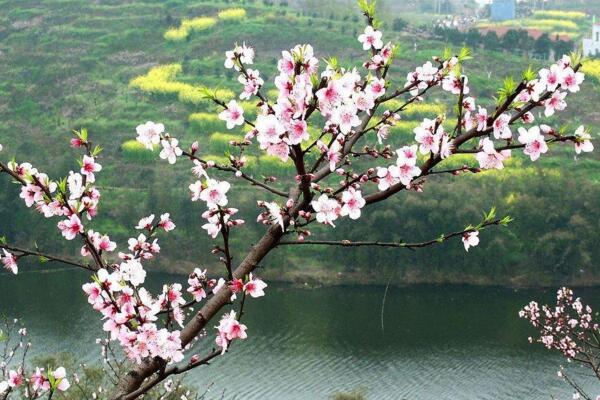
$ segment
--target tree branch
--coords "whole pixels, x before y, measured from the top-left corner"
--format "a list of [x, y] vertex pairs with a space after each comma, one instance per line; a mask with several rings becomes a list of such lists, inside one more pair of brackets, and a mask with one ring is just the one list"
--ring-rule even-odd
[[463, 235], [470, 232], [476, 231], [485, 227], [493, 225], [502, 225], [502, 219], [492, 220], [482, 223], [479, 228], [473, 228], [442, 235], [438, 238], [422, 242], [406, 243], [408, 242], [391, 242], [369, 241], [356, 241], [342, 240], [338, 241], [320, 240], [290, 241], [280, 241], [278, 245], [320, 245], [331, 246], [354, 247], [368, 246], [373, 247], [382, 247], [405, 248], [413, 250], [417, 248], [421, 248], [440, 243], [454, 237]]
[[84, 264], [73, 261], [59, 257], [37, 251], [29, 250], [4, 244], [0, 244], [0, 249], [5, 249], [8, 251], [19, 253], [15, 255], [19, 258], [29, 256], [42, 257], [50, 261], [57, 262], [91, 271], [95, 272], [97, 270], [88, 264]]

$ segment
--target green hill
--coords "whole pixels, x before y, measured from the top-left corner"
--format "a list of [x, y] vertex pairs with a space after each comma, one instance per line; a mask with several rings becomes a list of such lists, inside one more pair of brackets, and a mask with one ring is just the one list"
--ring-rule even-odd
[[[230, 70], [223, 69], [224, 53], [236, 42], [245, 42], [257, 48], [256, 65], [270, 90], [280, 52], [299, 43], [312, 43], [320, 59], [336, 55], [342, 65], [353, 65], [364, 56], [356, 37], [362, 26], [358, 7], [333, 8], [313, 2], [314, 7], [267, 1], [113, 1], [56, 0], [50, 1], [1, 1], [0, 47], [0, 141], [5, 147], [1, 157], [34, 160], [37, 167], [56, 177], [74, 168], [75, 153], [68, 153], [70, 130], [86, 126], [95, 142], [105, 147], [101, 162], [105, 167], [98, 181], [104, 192], [100, 215], [93, 228], [109, 232], [123, 244], [139, 218], [152, 212], [170, 211], [179, 229], [165, 241], [155, 267], [184, 272], [192, 265], [213, 265], [214, 259], [206, 255], [212, 243], [201, 228], [200, 208], [188, 200], [189, 169], [183, 162], [172, 168], [130, 142], [135, 137], [135, 126], [148, 120], [159, 121], [186, 145], [198, 139], [203, 157], [222, 160], [232, 138], [241, 136], [243, 131], [228, 131], [214, 116], [214, 107], [199, 97], [199, 87], [218, 89], [222, 98], [233, 97], [239, 86]], [[342, 238], [362, 237], [413, 240], [428, 239], [478, 220], [480, 212], [493, 206], [517, 219], [509, 231], [485, 231], [481, 246], [466, 257], [459, 242], [448, 243], [431, 251], [413, 253], [334, 250], [302, 260], [293, 249], [280, 249], [268, 260], [264, 274], [305, 280], [307, 271], [319, 280], [385, 282], [391, 271], [397, 271], [396, 281], [550, 284], [565, 279], [580, 283], [600, 282], [599, 248], [596, 244], [600, 228], [600, 159], [598, 152], [575, 159], [570, 145], [533, 164], [518, 156], [503, 173], [438, 179], [426, 187], [427, 194], [405, 194], [367, 214], [363, 224], [342, 223], [334, 233]], [[20, 203], [13, 186], [0, 179], [0, 233], [25, 245], [37, 240], [41, 247], [76, 255], [76, 245], [59, 240], [54, 221], [43, 221]], [[517, 76], [531, 63], [537, 69], [542, 63], [503, 53], [478, 50], [466, 67], [473, 93], [486, 106], [507, 75]], [[400, 44], [402, 50], [391, 73], [393, 85], [403, 86], [406, 72], [441, 52], [446, 44], [427, 38], [413, 25], [403, 32], [393, 32], [394, 8], [384, 14], [384, 35]], [[572, 97], [569, 110], [549, 122], [568, 122], [571, 130], [584, 122], [598, 131], [600, 115], [591, 105], [600, 103], [600, 80], [590, 77], [581, 93]], [[412, 129], [419, 119], [454, 110], [439, 90], [423, 105], [407, 110], [390, 141], [396, 146], [412, 140]], [[290, 168], [255, 150], [250, 155], [250, 170], [255, 176], [292, 173]], [[259, 193], [239, 185], [230, 202], [242, 210], [247, 221], [252, 223], [259, 212], [254, 205]], [[251, 223], [233, 238], [240, 250], [262, 230]]]

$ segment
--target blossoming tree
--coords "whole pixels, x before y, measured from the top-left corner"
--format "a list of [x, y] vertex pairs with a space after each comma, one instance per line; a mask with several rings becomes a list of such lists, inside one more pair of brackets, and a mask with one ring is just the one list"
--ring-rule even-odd
[[[573, 290], [563, 287], [557, 291], [556, 302], [553, 306], [546, 305], [540, 306], [536, 301], [532, 301], [519, 312], [519, 316], [529, 321], [540, 333], [538, 338], [529, 337], [529, 341], [543, 344], [547, 349], [559, 351], [569, 362], [584, 367], [586, 372], [591, 371], [593, 378], [600, 380], [600, 332], [598, 323], [594, 319], [594, 314], [590, 306], [584, 304], [580, 298], [574, 298]], [[558, 377], [562, 379], [574, 389], [573, 399], [600, 400], [600, 395], [593, 397], [582, 383], [561, 366], [558, 372]]]
[[[86, 130], [76, 131], [70, 145], [82, 151], [79, 169], [60, 179], [52, 179], [28, 162], [0, 162], [0, 171], [20, 185], [23, 202], [47, 218], [57, 218], [57, 227], [65, 240], [80, 240], [83, 262], [17, 247], [4, 240], [0, 242], [2, 265], [16, 275], [20, 258], [35, 256], [89, 270], [91, 281], [82, 287], [90, 304], [101, 316], [108, 343], [116, 343], [132, 366], [130, 371], [121, 375], [110, 393], [111, 399], [136, 399], [167, 379], [187, 372], [229, 352], [234, 341], [245, 339], [252, 330], [242, 323], [245, 302], [264, 295], [267, 285], [253, 273], [267, 254], [281, 246], [373, 246], [415, 249], [459, 237], [466, 250], [478, 245], [480, 232], [487, 227], [510, 223], [510, 217], [497, 218], [492, 210], [478, 223], [424, 242], [377, 242], [349, 240], [309, 239], [311, 225], [324, 224], [333, 229], [339, 219], [359, 220], [365, 209], [403, 191], [424, 191], [429, 176], [443, 174], [458, 177], [466, 173], [502, 169], [514, 150], [522, 150], [533, 162], [548, 151], [551, 144], [572, 143], [577, 153], [592, 151], [591, 135], [582, 127], [572, 134], [535, 123], [534, 110], [540, 108], [547, 117], [566, 108], [566, 95], [577, 92], [584, 79], [577, 56], [564, 56], [555, 64], [536, 73], [528, 69], [519, 83], [507, 82], [492, 110], [478, 106], [461, 65], [470, 58], [468, 51], [437, 57], [408, 73], [404, 84], [394, 88], [388, 76], [397, 47], [383, 41], [372, 3], [366, 0], [358, 2], [368, 24], [357, 39], [368, 54], [361, 68], [341, 68], [334, 58], [320, 63], [309, 44], [302, 44], [282, 53], [275, 82], [279, 94], [273, 102], [262, 93], [264, 82], [258, 70], [252, 68], [256, 52], [245, 43], [226, 53], [224, 68], [236, 70], [241, 87], [240, 99], [256, 99], [258, 115], [255, 121], [248, 120], [236, 99], [226, 102], [207, 89], [203, 95], [222, 109], [218, 116], [229, 129], [246, 125], [248, 132], [243, 140], [233, 142], [228, 164], [218, 163], [202, 157], [201, 147], [196, 141], [185, 147], [159, 123], [149, 122], [137, 126], [137, 140], [150, 150], [160, 145], [160, 158], [171, 164], [191, 162], [190, 189], [191, 201], [203, 204], [202, 227], [215, 243], [213, 253], [223, 265], [223, 276], [211, 277], [200, 267], [191, 272], [185, 288], [179, 283], [165, 284], [161, 293], [154, 294], [145, 288], [146, 273], [143, 263], [160, 253], [159, 236], [177, 228], [168, 212], [141, 218], [127, 247], [120, 247], [105, 233], [86, 228], [86, 224], [98, 215], [101, 195], [95, 181], [102, 168], [99, 162], [101, 148], [94, 145]], [[431, 91], [442, 89], [456, 102], [456, 114], [424, 120], [415, 130], [414, 142], [395, 150], [386, 144], [390, 131], [410, 104], [421, 101]], [[227, 198], [232, 185], [253, 185], [263, 190], [264, 199], [257, 203], [257, 221], [265, 225], [264, 236], [249, 248], [231, 249], [229, 238], [245, 225]], [[248, 172], [246, 149], [254, 145], [284, 162], [292, 160], [296, 179], [257, 179]], [[25, 376], [25, 365], [0, 370], [0, 399], [15, 393], [26, 393], [39, 374]], [[473, 154], [478, 164], [445, 170], [443, 162], [457, 154]], [[58, 370], [44, 376], [52, 382], [65, 374]], [[402, 99], [402, 105], [393, 109], [386, 107], [387, 101]], [[213, 350], [198, 350], [208, 339]], [[213, 340], [204, 338], [206, 332], [214, 330]], [[310, 133], [309, 126], [317, 129], [317, 136]], [[234, 264], [234, 251], [241, 260]]]

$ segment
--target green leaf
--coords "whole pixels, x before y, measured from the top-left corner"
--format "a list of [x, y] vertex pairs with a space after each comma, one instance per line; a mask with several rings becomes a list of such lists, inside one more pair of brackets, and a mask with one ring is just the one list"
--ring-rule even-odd
[[484, 222], [489, 222], [491, 221], [495, 218], [496, 214], [496, 208], [494, 207], [492, 207], [488, 213], [484, 213]]
[[529, 64], [527, 70], [523, 71], [522, 76], [523, 80], [528, 82], [533, 80], [536, 78], [537, 74]]
[[0, 245], [5, 245], [7, 244], [7, 240], [5, 236], [0, 236]]
[[103, 150], [102, 146], [96, 145], [93, 150], [92, 152], [92, 156], [95, 157], [99, 155]]
[[452, 50], [450, 47], [445, 47], [443, 53], [443, 59], [446, 60], [450, 59], [452, 56], [453, 55]]
[[458, 58], [459, 62], [460, 62], [472, 59], [472, 54], [470, 49], [466, 47], [462, 47], [458, 55]]
[[46, 263], [50, 261], [50, 259], [44, 256], [40, 256], [39, 258], [39, 262], [43, 264], [44, 263]]

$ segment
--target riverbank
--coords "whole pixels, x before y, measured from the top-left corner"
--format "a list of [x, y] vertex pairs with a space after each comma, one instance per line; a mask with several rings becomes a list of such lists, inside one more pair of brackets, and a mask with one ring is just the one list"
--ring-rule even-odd
[[[559, 286], [580, 287], [600, 287], [600, 276], [588, 274], [580, 269], [579, 274], [561, 278], [542, 274], [532, 276], [531, 272], [513, 276], [494, 274], [490, 266], [490, 275], [480, 274], [470, 274], [450, 269], [444, 271], [422, 272], [415, 267], [409, 269], [396, 266], [377, 266], [375, 272], [354, 269], [349, 267], [347, 271], [340, 271], [338, 266], [322, 264], [308, 264], [301, 266], [296, 262], [289, 261], [284, 267], [271, 266], [269, 262], [257, 269], [256, 274], [266, 281], [290, 284], [295, 287], [311, 289], [322, 287], [349, 286], [353, 285], [364, 286], [393, 286], [391, 287], [418, 285], [460, 285], [513, 288], [554, 288]], [[159, 257], [156, 261], [146, 263], [146, 267], [149, 272], [187, 276], [196, 267], [206, 268], [210, 276], [216, 276], [222, 266], [218, 264], [206, 264], [200, 265], [187, 261], [172, 262], [164, 258]], [[72, 269], [61, 265], [42, 264], [23, 261], [19, 273], [53, 272]], [[69, 255], [62, 255], [65, 259], [69, 259]], [[5, 271], [0, 271], [1, 276]]]

